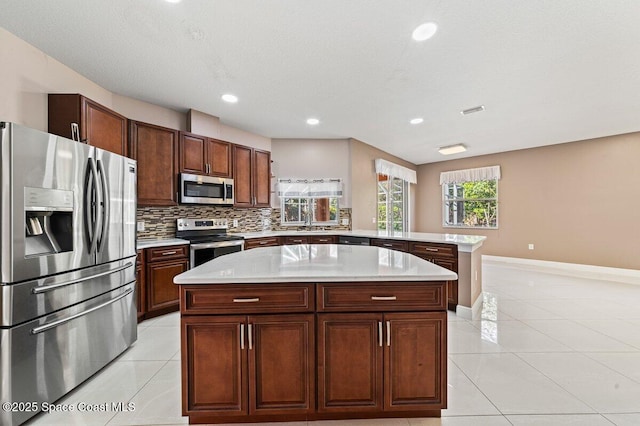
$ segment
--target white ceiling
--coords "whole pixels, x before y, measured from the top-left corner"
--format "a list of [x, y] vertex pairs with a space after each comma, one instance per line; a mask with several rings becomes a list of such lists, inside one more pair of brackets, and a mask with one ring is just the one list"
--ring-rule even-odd
[[[158, 0], [3, 0], [0, 12], [0, 25], [110, 91], [182, 111], [192, 108], [220, 117], [223, 123], [272, 138], [356, 138], [416, 164], [592, 138], [640, 130], [640, 0], [184, 0], [177, 5]], [[411, 40], [413, 28], [430, 20], [440, 26], [434, 38], [420, 43]], [[468, 145], [468, 152], [443, 158], [436, 148], [457, 143]], [[460, 110], [485, 104], [485, 111], [463, 117]], [[219, 100], [223, 93], [235, 93], [240, 99], [236, 105]], [[319, 117], [321, 124], [312, 128], [304, 122], [309, 117]], [[407, 123], [413, 117], [425, 118], [420, 126]]]

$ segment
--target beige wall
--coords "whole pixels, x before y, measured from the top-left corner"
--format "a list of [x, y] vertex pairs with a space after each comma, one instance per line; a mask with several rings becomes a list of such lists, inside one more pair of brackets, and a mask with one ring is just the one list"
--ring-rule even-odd
[[[349, 139], [272, 139], [272, 173], [278, 178], [340, 178], [343, 182], [343, 196], [340, 202], [340, 207], [351, 208], [351, 186], [349, 144]], [[279, 206], [280, 201], [275, 197], [273, 201], [274, 206]]]
[[[172, 110], [113, 93], [103, 88], [0, 27], [0, 56], [3, 60], [0, 69], [0, 120], [15, 122], [43, 131], [47, 131], [47, 93], [79, 93], [129, 118], [179, 130], [187, 130], [186, 113]], [[218, 135], [207, 135], [236, 143], [263, 149], [270, 149], [270, 139], [219, 123]]]
[[[487, 235], [484, 246], [483, 254], [634, 269], [640, 269], [640, 194], [638, 190], [640, 183], [640, 132], [590, 140], [423, 165], [418, 167], [418, 231]], [[442, 206], [439, 173], [445, 171], [487, 166], [501, 165], [502, 178], [499, 182], [499, 230], [454, 230], [442, 227]], [[534, 251], [528, 250], [528, 243], [534, 243]]]
[[[351, 177], [351, 186], [356, 189], [352, 193], [352, 229], [375, 230], [377, 225], [371, 220], [377, 218], [377, 178], [374, 163], [374, 159], [381, 158], [414, 170], [418, 169], [415, 165], [355, 139], [350, 139]], [[416, 230], [416, 185], [410, 185], [409, 207], [410, 221], [410, 230]]]

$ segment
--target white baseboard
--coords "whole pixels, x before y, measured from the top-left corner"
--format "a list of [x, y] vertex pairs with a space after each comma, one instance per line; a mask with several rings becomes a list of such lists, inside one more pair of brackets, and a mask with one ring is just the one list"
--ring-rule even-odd
[[472, 308], [467, 307], [462, 305], [456, 305], [456, 316], [457, 316], [464, 319], [471, 320], [472, 320]]
[[599, 266], [567, 263], [529, 259], [484, 255], [482, 255], [482, 265], [495, 265], [511, 267], [515, 267], [520, 269], [559, 274], [566, 276], [571, 276], [599, 280], [612, 281], [640, 285], [640, 270], [616, 268]]

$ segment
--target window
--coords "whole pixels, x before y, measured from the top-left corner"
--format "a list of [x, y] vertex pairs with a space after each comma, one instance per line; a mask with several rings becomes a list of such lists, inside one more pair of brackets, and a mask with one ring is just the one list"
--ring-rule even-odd
[[379, 230], [383, 230], [403, 232], [408, 229], [408, 183], [402, 179], [389, 176], [382, 174], [378, 174], [378, 194], [377, 205], [378, 209], [377, 226]]
[[441, 175], [441, 180], [443, 191], [443, 227], [476, 228], [498, 228], [498, 180], [500, 176], [499, 165], [494, 167], [446, 172]]
[[300, 226], [309, 225], [333, 225], [338, 224], [339, 218], [339, 205], [338, 198], [334, 197], [330, 198], [282, 198], [282, 216], [281, 223], [284, 225]]
[[278, 182], [278, 195], [281, 200], [281, 224], [287, 226], [324, 225], [337, 225], [339, 221], [339, 199], [342, 195], [342, 183], [340, 179], [291, 179], [280, 178]]

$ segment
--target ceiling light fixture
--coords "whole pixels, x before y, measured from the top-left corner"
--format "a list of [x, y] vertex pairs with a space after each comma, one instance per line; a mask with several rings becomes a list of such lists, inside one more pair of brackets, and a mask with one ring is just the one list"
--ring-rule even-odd
[[438, 28], [436, 24], [432, 22], [428, 22], [418, 26], [412, 33], [412, 38], [416, 41], [423, 41], [429, 39], [434, 36]]
[[424, 121], [423, 118], [415, 118], [410, 120], [410, 124], [412, 124], [414, 125], [422, 123]]
[[306, 123], [310, 125], [317, 125], [321, 122], [316, 118], [310, 118], [306, 120]]
[[181, 2], [181, 0], [164, 0], [169, 3], [175, 3], [173, 4]]
[[224, 101], [230, 103], [237, 103], [238, 101], [238, 97], [232, 94], [225, 94], [220, 98]]
[[484, 111], [485, 109], [484, 105], [480, 105], [475, 107], [463, 110], [461, 112], [462, 115], [466, 115], [478, 112]]
[[441, 146], [438, 150], [439, 153], [443, 155], [449, 155], [463, 152], [467, 151], [465, 145], [461, 144], [456, 144], [448, 146], [442, 147]]

